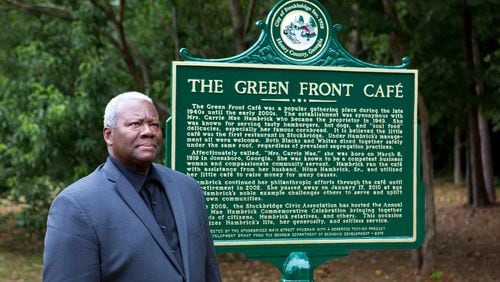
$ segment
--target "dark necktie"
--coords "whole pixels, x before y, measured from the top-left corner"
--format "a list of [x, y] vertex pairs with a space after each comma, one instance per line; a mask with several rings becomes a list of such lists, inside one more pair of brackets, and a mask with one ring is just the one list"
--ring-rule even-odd
[[176, 224], [174, 219], [172, 210], [167, 198], [166, 194], [161, 184], [156, 179], [150, 179], [146, 182], [145, 187], [148, 195], [149, 201], [149, 206], [158, 224], [174, 254], [182, 269], [182, 260]]

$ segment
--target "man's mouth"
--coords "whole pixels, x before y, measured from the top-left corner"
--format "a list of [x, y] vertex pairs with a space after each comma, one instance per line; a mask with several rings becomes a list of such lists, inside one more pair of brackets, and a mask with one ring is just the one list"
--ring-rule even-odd
[[143, 143], [145, 144], [140, 144], [136, 147], [150, 148], [154, 148], [158, 147], [154, 144], [148, 143]]

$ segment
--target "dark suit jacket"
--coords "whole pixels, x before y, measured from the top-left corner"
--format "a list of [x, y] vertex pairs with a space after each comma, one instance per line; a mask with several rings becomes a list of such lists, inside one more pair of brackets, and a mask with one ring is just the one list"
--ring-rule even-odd
[[221, 280], [211, 235], [209, 231], [204, 197], [198, 183], [190, 177], [160, 165], [153, 164], [160, 175], [176, 220], [184, 269], [180, 268], [154, 217], [135, 189], [113, 164], [109, 159], [106, 163], [100, 166], [92, 173], [76, 182], [61, 192], [53, 202], [49, 213], [45, 240], [43, 281], [183, 281], [196, 282]]

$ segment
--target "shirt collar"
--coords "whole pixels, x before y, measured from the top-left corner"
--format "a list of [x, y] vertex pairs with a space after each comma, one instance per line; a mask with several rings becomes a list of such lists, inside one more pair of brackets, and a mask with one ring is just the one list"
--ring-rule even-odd
[[153, 165], [151, 165], [147, 176], [143, 175], [133, 170], [127, 168], [121, 164], [115, 159], [110, 156], [108, 157], [111, 161], [119, 170], [126, 178], [132, 185], [136, 190], [137, 192], [141, 192], [140, 191], [147, 180], [152, 178], [158, 180], [161, 184], [160, 178], [156, 170], [155, 170]]

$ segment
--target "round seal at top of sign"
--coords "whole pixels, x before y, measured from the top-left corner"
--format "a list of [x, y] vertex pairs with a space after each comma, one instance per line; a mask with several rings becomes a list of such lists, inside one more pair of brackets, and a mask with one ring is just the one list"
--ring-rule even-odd
[[329, 24], [328, 19], [322, 9], [312, 2], [302, 0], [286, 1], [277, 8], [271, 20], [271, 36], [274, 46], [282, 55], [291, 60], [302, 61], [312, 60], [320, 54], [326, 48], [329, 35]]

